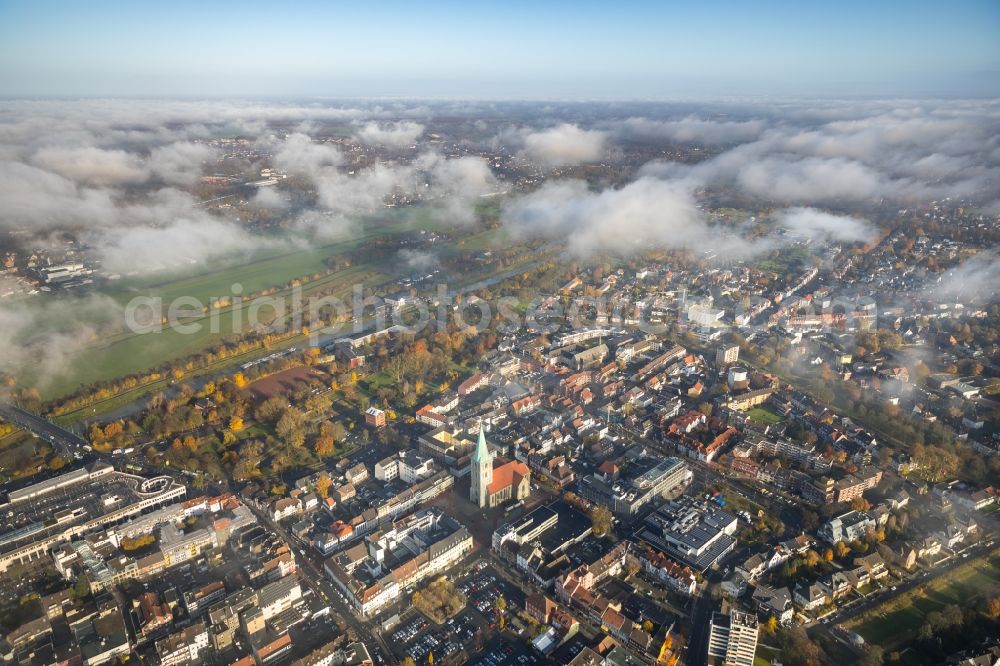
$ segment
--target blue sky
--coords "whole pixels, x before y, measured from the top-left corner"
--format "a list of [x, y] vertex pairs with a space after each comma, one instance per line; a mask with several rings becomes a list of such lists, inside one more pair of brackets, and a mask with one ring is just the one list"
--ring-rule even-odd
[[1000, 93], [1000, 1], [825, 2], [585, 2], [432, 2], [183, 1], [61, 2], [0, 0], [0, 95], [259, 95], [515, 98], [672, 98], [684, 96], [805, 95], [923, 95], [994, 96]]

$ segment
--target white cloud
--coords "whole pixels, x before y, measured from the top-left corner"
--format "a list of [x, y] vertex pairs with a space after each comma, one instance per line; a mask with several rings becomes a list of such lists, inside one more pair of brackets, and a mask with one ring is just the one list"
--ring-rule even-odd
[[369, 213], [383, 206], [389, 196], [395, 193], [418, 194], [423, 200], [431, 202], [438, 208], [440, 220], [454, 224], [463, 224], [474, 220], [474, 202], [482, 195], [496, 191], [497, 183], [484, 159], [476, 157], [447, 158], [436, 153], [429, 152], [421, 155], [410, 164], [391, 164], [379, 163], [351, 174], [331, 169], [324, 170], [314, 175], [319, 208], [344, 216]]
[[137, 226], [105, 230], [97, 235], [95, 244], [104, 267], [107, 271], [125, 274], [135, 272], [142, 273], [179, 268], [196, 264], [201, 265], [213, 259], [249, 254], [271, 243], [261, 237], [253, 235], [235, 224], [207, 216], [199, 216], [195, 218], [181, 218], [162, 226]]
[[417, 160], [415, 166], [418, 171], [426, 180], [428, 193], [435, 201], [438, 211], [438, 219], [450, 224], [469, 224], [475, 220], [475, 203], [480, 197], [497, 191], [498, 183], [487, 162], [483, 158], [469, 156], [447, 159], [435, 153], [426, 153]]
[[217, 154], [215, 150], [207, 145], [190, 142], [177, 142], [152, 149], [149, 159], [149, 167], [153, 174], [170, 185], [191, 185], [198, 181], [202, 174], [202, 165], [216, 158]]
[[417, 271], [426, 271], [437, 267], [439, 262], [436, 256], [432, 253], [427, 251], [405, 248], [398, 252], [399, 259], [410, 269]]
[[341, 240], [357, 233], [360, 229], [357, 221], [337, 212], [309, 210], [298, 215], [291, 223], [291, 228], [297, 232], [305, 234], [314, 240], [322, 242]]
[[45, 170], [18, 162], [0, 162], [0, 200], [4, 208], [0, 223], [8, 227], [22, 227], [34, 230], [41, 230], [63, 226], [110, 224], [116, 217], [116, 206], [112, 197], [112, 191], [102, 188], [79, 187], [70, 179]]
[[150, 172], [139, 157], [123, 150], [108, 150], [90, 146], [81, 147], [51, 147], [43, 148], [36, 152], [31, 160], [34, 165], [81, 183], [102, 186], [142, 182], [148, 178]]
[[123, 308], [107, 296], [91, 294], [81, 297], [56, 297], [22, 300], [6, 299], [0, 300], [0, 368], [18, 377], [28, 369], [37, 384], [43, 387], [56, 377], [65, 374], [87, 345], [95, 343], [102, 337], [118, 331], [123, 327]]
[[619, 189], [609, 189], [598, 192], [590, 191], [585, 182], [577, 180], [550, 182], [534, 192], [514, 201], [504, 209], [502, 220], [515, 235], [562, 239], [571, 254], [586, 255], [603, 252], [624, 253], [639, 252], [656, 248], [689, 248], [696, 251], [709, 250], [726, 255], [757, 252], [760, 248], [744, 244], [742, 248], [738, 240], [710, 226], [696, 204], [690, 191], [682, 185], [652, 178], [642, 178]]
[[[826, 101], [788, 100], [775, 103], [741, 102], [707, 104], [574, 106], [558, 104], [536, 110], [546, 118], [538, 127], [515, 126], [500, 133], [493, 144], [546, 168], [591, 162], [615, 155], [614, 140], [663, 140], [719, 146], [741, 144], [698, 163], [655, 163], [646, 166], [632, 185], [598, 194], [584, 191], [580, 215], [610, 198], [627, 205], [654, 198], [647, 180], [666, 180], [666, 188], [688, 199], [703, 188], [725, 188], [776, 204], [845, 208], [886, 198], [923, 200], [948, 196], [1000, 201], [1000, 103], [987, 101]], [[214, 154], [201, 139], [240, 134], [252, 140], [290, 127], [320, 131], [326, 122], [352, 123], [363, 140], [393, 146], [411, 146], [425, 130], [421, 122], [434, 113], [479, 120], [490, 114], [480, 131], [530, 117], [523, 107], [495, 104], [410, 104], [403, 102], [354, 103], [347, 105], [143, 100], [0, 101], [0, 226], [31, 230], [41, 239], [53, 228], [72, 228], [88, 239], [101, 238], [107, 229], [169, 229], [179, 220], [221, 220], [199, 209], [194, 198], [176, 189], [194, 183]], [[307, 236], [342, 234], [345, 219], [377, 210], [395, 192], [420, 195], [449, 223], [472, 221], [478, 197], [501, 189], [485, 160], [475, 157], [451, 159], [435, 153], [418, 154], [412, 160], [378, 164], [345, 174], [346, 156], [339, 148], [297, 131], [273, 145], [274, 165], [305, 177], [315, 186], [319, 213], [288, 224]], [[860, 238], [863, 231], [847, 218], [837, 220], [785, 211], [786, 227], [834, 240]], [[280, 210], [288, 205], [278, 190], [262, 190], [252, 199], [255, 204]], [[606, 224], [584, 224], [584, 231], [603, 238]], [[631, 222], [609, 213], [631, 235]]]
[[875, 238], [875, 230], [871, 224], [865, 220], [855, 217], [838, 215], [806, 207], [798, 207], [779, 211], [775, 217], [776, 222], [791, 232], [814, 239], [847, 242], [866, 242]]
[[597, 130], [585, 130], [574, 124], [564, 123], [548, 129], [535, 131], [524, 129], [504, 131], [497, 139], [498, 143], [511, 145], [517, 149], [519, 156], [546, 168], [574, 165], [598, 161], [604, 156], [607, 142], [607, 133]]
[[935, 299], [977, 303], [986, 303], [996, 298], [1000, 289], [1000, 255], [995, 249], [976, 254], [957, 266], [946, 271], [935, 280], [926, 290], [926, 294]]
[[407, 187], [412, 191], [415, 185], [412, 169], [404, 168], [396, 168], [382, 164], [377, 164], [369, 168], [358, 170], [352, 175], [331, 170], [316, 177], [315, 182], [319, 206], [326, 210], [345, 215], [350, 215], [371, 212], [381, 207], [389, 195], [398, 188]]
[[890, 186], [880, 173], [868, 166], [858, 162], [837, 158], [826, 159], [811, 157], [799, 159], [789, 159], [780, 156], [765, 158], [743, 165], [737, 173], [737, 184], [746, 191], [759, 197], [781, 201], [796, 201], [848, 199], [871, 199]]
[[274, 163], [279, 169], [286, 170], [292, 173], [314, 176], [327, 167], [337, 167], [345, 164], [345, 158], [339, 147], [329, 144], [315, 143], [309, 136], [299, 133], [292, 133], [280, 145], [274, 154], [273, 159]]
[[864, 202], [885, 198], [907, 202], [952, 197], [995, 197], [1000, 181], [1000, 104], [995, 102], [905, 103], [874, 102], [867, 104], [832, 104], [824, 113], [801, 106], [783, 110], [758, 137], [697, 164], [669, 162], [647, 165], [642, 174], [685, 180], [703, 186], [734, 186], [762, 199], [788, 203], [831, 202]]
[[250, 204], [273, 210], [282, 210], [288, 208], [290, 201], [287, 196], [277, 189], [272, 187], [263, 187], [258, 189], [250, 201]]
[[357, 132], [357, 138], [364, 143], [397, 148], [412, 146], [423, 133], [425, 129], [422, 124], [411, 121], [380, 123], [372, 121], [366, 124]]
[[721, 144], [742, 142], [756, 139], [769, 124], [763, 120], [729, 121], [708, 120], [694, 116], [688, 116], [677, 120], [657, 120], [641, 117], [634, 117], [624, 120], [615, 129], [618, 137], [630, 140], [667, 140], [678, 143]]
[[[537, 190], [512, 201], [504, 209], [501, 220], [515, 236], [559, 239], [571, 254], [585, 256], [607, 252], [625, 255], [652, 249], [682, 249], [728, 258], [749, 258], [780, 247], [782, 241], [773, 237], [749, 239], [741, 236], [742, 228], [712, 224], [698, 207], [691, 188], [685, 182], [664, 180], [646, 176], [619, 188], [593, 191], [581, 180], [548, 182]], [[780, 211], [774, 216], [776, 222], [793, 233], [810, 237], [818, 243], [867, 241], [874, 237], [875, 229], [866, 221], [858, 218], [833, 214], [811, 208], [793, 208]]]

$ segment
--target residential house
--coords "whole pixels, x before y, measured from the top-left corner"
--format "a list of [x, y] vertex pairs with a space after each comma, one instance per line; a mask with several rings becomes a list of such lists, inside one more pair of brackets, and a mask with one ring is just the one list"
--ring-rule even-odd
[[828, 591], [824, 585], [818, 582], [809, 583], [801, 582], [794, 587], [793, 595], [795, 603], [805, 610], [812, 610], [820, 607], [827, 603], [829, 599]]

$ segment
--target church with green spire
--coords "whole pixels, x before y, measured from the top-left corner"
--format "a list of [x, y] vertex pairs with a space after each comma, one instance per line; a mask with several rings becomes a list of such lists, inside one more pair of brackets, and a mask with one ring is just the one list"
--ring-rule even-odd
[[500, 461], [500, 465], [495, 465], [495, 456], [489, 450], [486, 439], [484, 425], [480, 424], [477, 444], [472, 453], [470, 465], [470, 501], [482, 508], [493, 507], [512, 499], [519, 501], [527, 497], [530, 492], [530, 468], [520, 461]]

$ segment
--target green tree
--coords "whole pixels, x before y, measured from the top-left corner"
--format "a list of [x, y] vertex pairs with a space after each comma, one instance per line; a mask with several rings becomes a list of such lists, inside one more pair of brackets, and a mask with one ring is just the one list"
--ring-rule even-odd
[[878, 646], [869, 646], [859, 662], [859, 666], [881, 666], [884, 662], [884, 653], [882, 648]]
[[284, 413], [278, 421], [275, 427], [275, 432], [282, 441], [291, 446], [297, 448], [301, 447], [304, 443], [305, 437], [305, 423], [303, 414], [297, 410], [289, 408]]
[[282, 416], [287, 404], [284, 400], [278, 397], [272, 397], [263, 402], [256, 410], [256, 418], [260, 421], [270, 423], [274, 423]]
[[90, 595], [90, 584], [89, 579], [85, 573], [77, 578], [71, 591], [71, 596], [75, 599], [82, 599]]
[[804, 628], [800, 626], [795, 626], [782, 632], [780, 639], [782, 650], [782, 662], [791, 666], [821, 666], [821, 655], [819, 647], [809, 639]]
[[604, 536], [610, 534], [612, 529], [613, 519], [610, 510], [603, 506], [596, 506], [591, 513], [593, 532], [596, 536]]

